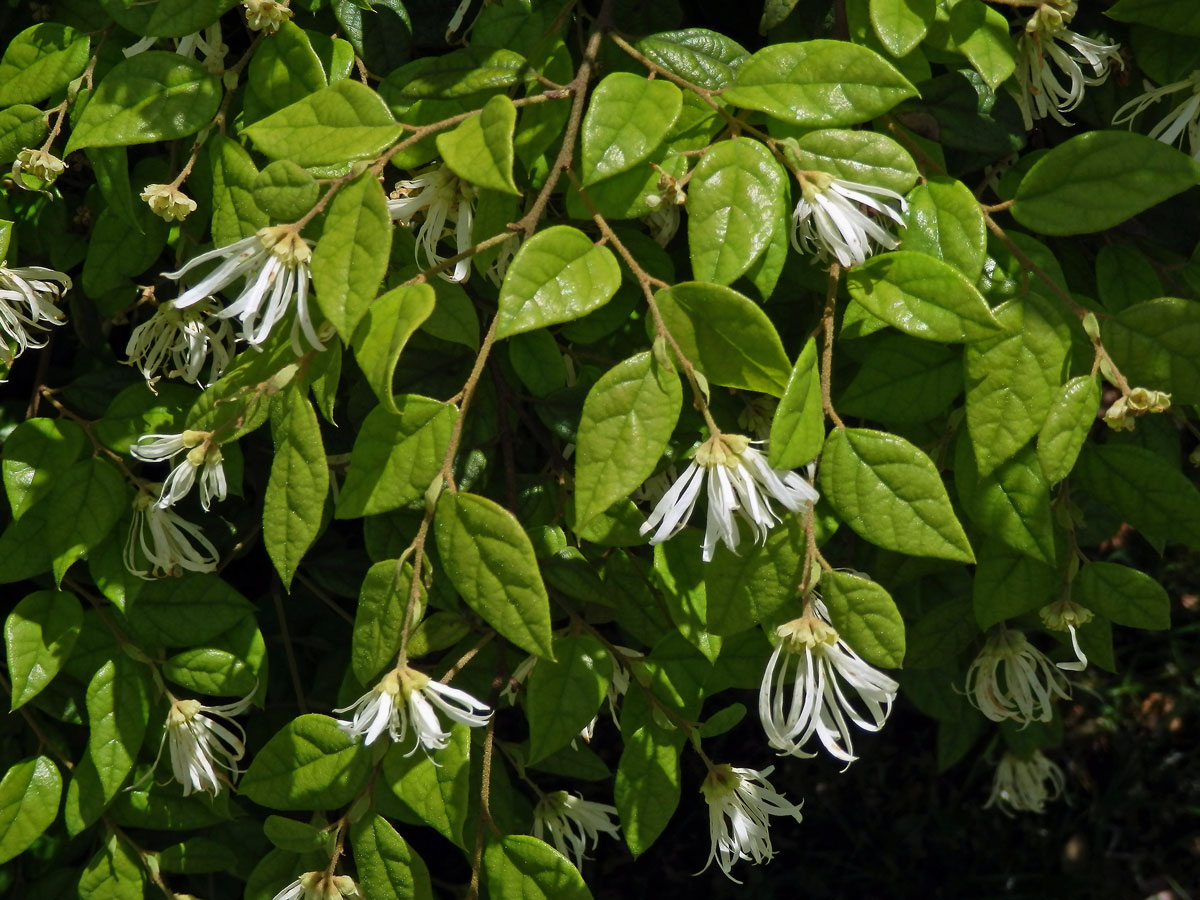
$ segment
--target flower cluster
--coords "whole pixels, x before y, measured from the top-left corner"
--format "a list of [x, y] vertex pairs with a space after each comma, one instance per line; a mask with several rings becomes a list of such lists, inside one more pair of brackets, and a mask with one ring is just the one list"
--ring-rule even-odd
[[1127, 124], [1132, 128], [1134, 119], [1159, 101], [1176, 94], [1182, 94], [1184, 98], [1150, 129], [1148, 136], [1171, 145], [1176, 145], [1183, 149], [1186, 138], [1187, 150], [1196, 160], [1200, 162], [1200, 70], [1195, 70], [1188, 78], [1155, 88], [1146, 83], [1147, 91], [1117, 109], [1112, 121], [1112, 125]]
[[[219, 554], [215, 547], [205, 536], [199, 526], [188, 522], [172, 509], [163, 507], [149, 492], [139, 490], [133, 502], [133, 518], [125, 549], [124, 561], [127, 568], [132, 574], [144, 579], [180, 575], [183, 571], [200, 572], [215, 572]], [[150, 567], [143, 566], [143, 559]]]
[[1056, 799], [1064, 792], [1065, 778], [1062, 769], [1036, 749], [1030, 756], [1020, 756], [1006, 751], [997, 767], [990, 796], [984, 808], [999, 807], [1001, 811], [1010, 816], [1016, 811], [1043, 813], [1045, 804]]
[[47, 327], [62, 324], [62, 314], [56, 305], [64, 293], [72, 287], [72, 280], [62, 272], [40, 267], [8, 268], [0, 264], [0, 360], [7, 368], [28, 349], [46, 346], [43, 334]]
[[[168, 694], [171, 705], [166, 722], [163, 740], [167, 744], [173, 776], [182, 786], [185, 797], [194, 792], [205, 792], [215, 796], [221, 789], [222, 784], [235, 782], [239, 772], [238, 764], [245, 754], [245, 732], [232, 717], [247, 711], [252, 701], [252, 694], [234, 703], [209, 707], [194, 699], [180, 700]], [[219, 769], [229, 772], [227, 778]]]
[[338, 876], [322, 871], [311, 871], [302, 875], [275, 894], [273, 900], [342, 900], [346, 898], [361, 900], [362, 895], [355, 881], [349, 876]]
[[[25, 148], [20, 151], [12, 167], [13, 184], [22, 190], [43, 190], [53, 184], [67, 167], [66, 163], [46, 150]], [[38, 184], [31, 186], [25, 179], [26, 175], [31, 176]]]
[[[791, 243], [798, 252], [808, 251], [827, 261], [833, 257], [843, 267], [861, 264], [880, 248], [891, 250], [898, 246], [899, 240], [879, 224], [865, 209], [903, 226], [902, 213], [907, 207], [903, 196], [887, 188], [847, 181], [824, 172], [810, 171], [798, 174], [802, 196], [792, 216]], [[900, 212], [888, 204], [885, 200], [898, 201]]]
[[[447, 222], [454, 223], [456, 254], [462, 254], [470, 248], [475, 190], [469, 183], [459, 178], [447, 166], [437, 166], [413, 179], [400, 182], [388, 203], [388, 210], [392, 218], [410, 226], [419, 213], [424, 217], [417, 234], [415, 255], [418, 264], [424, 268], [432, 268], [441, 264], [448, 258], [439, 253], [438, 245], [447, 230]], [[470, 275], [470, 257], [458, 260], [450, 272], [440, 272], [441, 277], [452, 282], [464, 282]]]
[[227, 368], [233, 356], [235, 336], [228, 320], [217, 318], [213, 313], [217, 306], [209, 299], [185, 309], [179, 309], [174, 301], [169, 300], [160, 304], [153, 315], [134, 329], [126, 346], [125, 352], [129, 363], [136, 366], [151, 386], [162, 377], [177, 377], [189, 383], [197, 383], [206, 363], [211, 359], [209, 382], [216, 381]]
[[774, 790], [768, 779], [775, 767], [759, 771], [722, 764], [711, 767], [701, 787], [701, 791], [708, 805], [711, 843], [710, 854], [702, 872], [716, 860], [719, 867], [731, 880], [740, 883], [732, 874], [732, 867], [740, 859], [752, 859], [757, 865], [771, 860], [774, 854], [769, 832], [769, 817], [786, 815], [798, 822], [802, 822], [801, 805], [792, 804]]
[[147, 185], [141, 193], [140, 197], [156, 215], [168, 222], [182, 221], [188, 215], [197, 209], [197, 203], [185, 194], [174, 184], [156, 184]]
[[992, 634], [968, 669], [965, 688], [969, 699], [988, 719], [998, 722], [1009, 720], [1025, 726], [1033, 721], [1048, 722], [1053, 718], [1053, 698], [1070, 699], [1070, 688], [1065, 676], [1017, 630], [1002, 628]]
[[157, 505], [163, 509], [169, 508], [186, 496], [198, 478], [200, 485], [200, 501], [204, 510], [208, 510], [213, 499], [222, 501], [226, 498], [227, 486], [221, 450], [210, 432], [186, 430], [179, 434], [149, 434], [140, 436], [129, 452], [136, 458], [145, 462], [159, 462], [171, 460], [180, 453], [185, 453], [182, 461], [176, 465], [163, 484]]
[[547, 831], [550, 836], [550, 842], [566, 857], [573, 858], [576, 868], [582, 870], [585, 851], [589, 840], [593, 848], [597, 845], [601, 831], [615, 838], [619, 836], [619, 826], [615, 820], [618, 810], [613, 806], [585, 800], [580, 796], [563, 791], [556, 791], [542, 796], [535, 807], [533, 815], [533, 836], [544, 841]]

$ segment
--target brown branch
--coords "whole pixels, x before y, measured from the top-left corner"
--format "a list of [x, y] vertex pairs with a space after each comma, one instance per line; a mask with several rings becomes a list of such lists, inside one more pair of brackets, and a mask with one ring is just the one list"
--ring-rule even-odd
[[833, 355], [834, 325], [837, 289], [841, 268], [837, 262], [833, 262], [830, 267], [824, 309], [822, 315], [823, 338], [822, 361], [820, 376], [822, 406], [826, 415], [838, 429], [846, 427], [834, 409], [831, 399], [831, 379]]

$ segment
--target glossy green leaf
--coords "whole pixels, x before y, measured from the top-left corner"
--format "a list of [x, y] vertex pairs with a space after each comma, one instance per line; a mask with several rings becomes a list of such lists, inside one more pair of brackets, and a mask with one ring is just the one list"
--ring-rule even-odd
[[436, 57], [421, 59], [400, 89], [400, 96], [410, 99], [447, 99], [466, 97], [486, 91], [494, 91], [506, 89], [518, 83], [524, 76], [527, 63], [525, 57], [513, 50], [505, 48], [490, 48], [481, 46], [464, 48]]
[[976, 621], [982, 631], [994, 625], [1036, 610], [1056, 599], [1056, 590], [1062, 587], [1055, 569], [1024, 553], [1010, 548], [996, 540], [986, 540], [979, 546], [977, 565], [972, 588], [972, 601]]
[[253, 617], [248, 616], [241, 619], [226, 631], [206, 642], [204, 646], [183, 650], [167, 658], [162, 667], [163, 675], [169, 680], [191, 692], [220, 697], [242, 697], [253, 693], [259, 698], [265, 695], [267, 672], [267, 661], [265, 640]]
[[998, 10], [979, 0], [948, 0], [950, 34], [959, 52], [964, 55], [990, 88], [996, 89], [1011, 76], [1015, 69], [1017, 58], [1016, 44], [1011, 34], [1009, 20]]
[[1200, 302], [1168, 297], [1135, 304], [1102, 321], [1101, 334], [1105, 349], [1110, 353], [1123, 375], [1135, 386], [1168, 391], [1174, 405], [1200, 403], [1200, 355], [1195, 351], [1200, 344]]
[[976, 282], [982, 272], [986, 257], [987, 237], [983, 214], [975, 197], [962, 182], [947, 178], [932, 178], [913, 190], [908, 197], [908, 205], [904, 213], [905, 228], [901, 235], [903, 248], [938, 258], [954, 266], [969, 280]]
[[608, 75], [593, 89], [581, 129], [582, 154], [580, 163], [583, 184], [587, 186], [619, 173], [632, 169], [647, 160], [664, 140], [679, 117], [682, 107], [682, 92], [676, 85], [664, 79], [653, 80], [626, 72], [615, 72]]
[[1162, 543], [1178, 543], [1193, 549], [1200, 549], [1200, 492], [1192, 481], [1175, 466], [1151, 450], [1136, 445], [1111, 443], [1100, 446], [1086, 446], [1074, 471], [1088, 492], [1152, 541]]
[[300, 562], [318, 536], [322, 523], [322, 515], [329, 486], [329, 471], [317, 416], [301, 384], [293, 384], [278, 397], [272, 420], [272, 432], [275, 450], [263, 503], [263, 539], [268, 553], [285, 587], [289, 589]]
[[861, 356], [861, 365], [840, 394], [835, 396], [834, 405], [840, 414], [861, 417], [893, 425], [924, 422], [944, 414], [963, 390], [961, 352], [954, 346], [934, 343], [893, 332], [880, 335], [867, 346]]
[[468, 812], [470, 789], [470, 729], [461, 723], [450, 726], [451, 739], [448, 745], [436, 753], [434, 760], [421, 751], [411, 752], [412, 747], [392, 746], [384, 758], [382, 774], [393, 795], [416, 820], [432, 827], [449, 840], [461, 846]]
[[1072, 599], [1119, 625], [1145, 629], [1166, 629], [1170, 627], [1170, 599], [1164, 587], [1144, 572], [1126, 566], [1105, 562], [1093, 562], [1082, 567], [1073, 585]]
[[90, 38], [72, 28], [52, 22], [41, 22], [23, 30], [9, 41], [0, 60], [0, 108], [21, 104], [35, 104], [53, 96], [83, 72], [89, 58]]
[[1037, 438], [1037, 455], [1046, 481], [1053, 485], [1065, 478], [1073, 468], [1090, 429], [1095, 423], [1101, 399], [1099, 384], [1094, 376], [1079, 376], [1064, 384], [1055, 398]]
[[393, 393], [394, 375], [399, 358], [412, 334], [428, 319], [435, 307], [436, 297], [433, 287], [426, 283], [391, 289], [369, 306], [358, 327], [352, 343], [355, 353], [355, 358], [369, 385], [385, 409], [399, 413]]
[[891, 596], [882, 586], [858, 574], [830, 570], [822, 573], [820, 582], [821, 596], [828, 608], [831, 621], [841, 637], [870, 665], [887, 668], [900, 668], [903, 662], [905, 650], [905, 635], [904, 622]]
[[63, 476], [67, 468], [81, 456], [87, 444], [86, 434], [81, 427], [66, 419], [33, 418], [19, 424], [4, 440], [2, 470], [5, 489], [14, 519], [18, 518], [51, 490], [56, 480]]
[[1119, 1], [1106, 11], [1107, 15], [1119, 21], [1145, 24], [1155, 28], [1181, 35], [1200, 36], [1200, 21], [1195, 6], [1187, 0], [1117, 0]]
[[530, 733], [529, 763], [535, 763], [575, 740], [600, 709], [612, 678], [612, 663], [607, 649], [589, 634], [562, 637], [554, 642], [554, 660], [539, 660], [529, 677], [524, 698]]
[[701, 87], [711, 90], [720, 90], [726, 86], [749, 54], [740, 44], [723, 34], [703, 28], [689, 28], [681, 30], [656, 33], [637, 41], [637, 49], [657, 64]]
[[1050, 505], [1049, 486], [1043, 474], [1034, 447], [1027, 445], [987, 475], [979, 475], [970, 441], [964, 437], [958, 442], [955, 460], [955, 484], [960, 499], [968, 515], [982, 531], [997, 538], [1010, 547], [1048, 564], [1055, 563], [1054, 525]]
[[101, 666], [89, 683], [86, 693], [86, 705], [89, 729], [88, 750], [98, 775], [104, 806], [111, 802], [131, 771], [145, 734], [150, 708], [151, 681], [149, 668], [122, 654]]
[[278, 731], [257, 753], [238, 786], [239, 792], [260, 805], [279, 810], [328, 810], [348, 804], [363, 787], [370, 773], [370, 753], [364, 746], [344, 733], [330, 717], [308, 713], [295, 718]]
[[40, 146], [48, 130], [45, 113], [37, 107], [25, 104], [19, 104], [0, 111], [0, 164], [7, 167], [15, 160], [22, 149]]
[[142, 900], [145, 891], [146, 871], [136, 851], [122, 836], [114, 833], [86, 864], [79, 879], [78, 894], [80, 900]]
[[796, 597], [796, 589], [803, 577], [805, 538], [798, 517], [789, 516], [783, 524], [773, 529], [764, 543], [740, 547], [736, 555], [721, 543], [717, 546], [712, 559], [704, 569], [707, 598], [707, 627], [715, 635], [731, 635], [752, 627], [755, 623], [769, 620], [775, 612]]
[[38, 591], [24, 597], [13, 609], [5, 620], [4, 634], [8, 675], [11, 685], [11, 711], [19, 708], [38, 694], [53, 680], [70, 654], [82, 625], [82, 606], [73, 594], [56, 591]]
[[27, 850], [57, 818], [62, 791], [62, 778], [53, 761], [44, 755], [17, 763], [8, 769], [0, 783], [0, 864], [5, 863]]
[[835, 430], [826, 440], [820, 472], [822, 492], [840, 519], [866, 540], [895, 552], [973, 563], [974, 554], [951, 505], [939, 473], [927, 455], [900, 436], [878, 431], [845, 428]]
[[495, 900], [592, 900], [592, 895], [579, 872], [568, 859], [539, 839], [526, 835], [508, 835], [488, 844], [484, 850], [482, 875], [489, 896]]
[[481, 188], [517, 195], [521, 193], [513, 179], [514, 148], [513, 142], [517, 113], [510, 99], [504, 95], [497, 95], [488, 100], [478, 115], [472, 116], [451, 131], [438, 134], [436, 140], [438, 151], [446, 166], [457, 175]]
[[246, 123], [251, 123], [288, 106], [326, 87], [327, 83], [324, 68], [305, 31], [291, 22], [284, 22], [278, 31], [268, 37], [251, 57], [247, 72], [244, 102]]
[[783, 168], [761, 142], [748, 138], [719, 142], [703, 155], [693, 171], [688, 191], [688, 238], [694, 278], [698, 281], [729, 284], [748, 270], [753, 262], [763, 254], [772, 238], [775, 223], [787, 207], [787, 175]]
[[784, 151], [799, 169], [822, 171], [848, 181], [881, 187], [903, 194], [916, 183], [919, 174], [916, 166], [907, 150], [893, 139], [873, 131], [827, 128], [823, 128], [803, 134], [793, 141], [784, 141]]
[[622, 498], [627, 497], [654, 472], [678, 421], [682, 402], [681, 382], [673, 368], [661, 365], [653, 354], [647, 351], [636, 355], [612, 368], [597, 381], [585, 399], [576, 442], [575, 494], [576, 528], [582, 528]]
[[1174, 195], [1200, 183], [1200, 163], [1157, 140], [1127, 131], [1094, 131], [1075, 136], [1041, 156], [1021, 181], [1011, 211], [1017, 220], [1035, 232], [1050, 235], [1084, 234], [1109, 229]]
[[239, 143], [220, 135], [215, 135], [207, 142], [213, 180], [213, 199], [212, 230], [214, 243], [221, 245], [233, 243], [269, 224], [269, 215], [255, 203], [254, 192], [259, 172], [248, 152]]
[[497, 334], [501, 338], [580, 318], [608, 303], [620, 285], [620, 267], [608, 247], [598, 246], [582, 232], [569, 226], [550, 226], [523, 243], [509, 266], [500, 289]]
[[141, 35], [179, 38], [201, 30], [219, 19], [221, 15], [236, 5], [238, 0], [100, 0], [99, 5], [125, 29]]
[[885, 48], [895, 57], [904, 57], [917, 47], [925, 37], [935, 12], [935, 0], [870, 0], [870, 19], [876, 33]]
[[815, 339], [809, 338], [798, 358], [771, 424], [768, 457], [769, 464], [776, 469], [795, 469], [813, 460], [819, 453], [824, 441], [825, 433], [820, 381], [817, 359], [818, 353]]
[[[356, 679], [363, 684], [372, 684], [385, 668], [394, 663], [400, 648], [408, 599], [410, 594], [412, 566], [407, 561], [399, 571], [397, 560], [385, 560], [374, 565], [368, 570], [360, 590], [355, 615], [351, 646], [351, 663]], [[420, 588], [419, 602], [424, 602], [424, 589]], [[415, 610], [412, 619], [417, 620], [419, 611]], [[410, 648], [410, 655], [418, 655]]]
[[614, 802], [619, 812], [623, 834], [632, 854], [636, 857], [644, 853], [662, 834], [680, 801], [681, 781], [678, 742], [664, 739], [664, 732], [652, 724], [640, 728], [626, 739], [617, 769], [614, 785]]
[[234, 625], [253, 609], [253, 605], [227, 582], [216, 575], [189, 573], [178, 578], [154, 580], [148, 583], [126, 610], [129, 625], [137, 635], [150, 641], [168, 646], [194, 646], [214, 638]]
[[808, 42], [775, 44], [758, 51], [741, 66], [731, 86], [723, 92], [723, 98], [736, 106], [764, 112], [780, 120], [810, 127], [847, 126], [866, 121], [886, 112], [901, 101], [917, 94], [916, 89], [882, 57], [867, 48], [839, 41], [813, 40]]
[[163, 51], [147, 51], [120, 62], [101, 80], [74, 129], [66, 148], [67, 153], [86, 147], [124, 146], [176, 139], [193, 134], [209, 122], [217, 112], [222, 93], [221, 81], [198, 63], [174, 53]]
[[715, 384], [766, 393], [779, 398], [784, 393], [792, 368], [778, 334], [770, 320], [757, 304], [731, 288], [700, 282], [686, 282], [658, 292], [656, 299], [667, 328], [686, 356]]
[[350, 834], [359, 885], [367, 900], [434, 900], [430, 875], [422, 859], [387, 820], [376, 813], [352, 824]]
[[307, 171], [289, 160], [276, 160], [265, 167], [254, 180], [252, 191], [254, 205], [279, 221], [293, 221], [301, 218], [317, 203], [320, 190], [313, 176]]
[[327, 849], [328, 835], [314, 825], [274, 814], [267, 816], [263, 823], [263, 833], [274, 846], [282, 850], [298, 854]]
[[463, 492], [443, 494], [437, 505], [434, 527], [438, 550], [446, 575], [467, 604], [504, 637], [528, 652], [548, 659], [553, 657], [551, 644], [549, 602], [530, 540], [514, 515], [487, 498]]

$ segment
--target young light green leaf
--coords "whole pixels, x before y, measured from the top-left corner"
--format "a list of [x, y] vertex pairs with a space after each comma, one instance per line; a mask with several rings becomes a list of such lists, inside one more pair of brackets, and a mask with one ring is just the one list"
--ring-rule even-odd
[[435, 308], [436, 296], [434, 288], [425, 282], [405, 287], [401, 286], [390, 290], [369, 306], [354, 334], [352, 343], [357, 363], [366, 377], [368, 384], [385, 409], [394, 413], [399, 413], [393, 393], [394, 373], [401, 354], [410, 337], [429, 317]]
[[267, 662], [265, 641], [252, 616], [245, 616], [226, 631], [199, 647], [184, 650], [169, 657], [163, 664], [162, 672], [166, 678], [185, 689], [196, 693], [222, 697], [240, 697], [255, 692], [259, 699], [266, 694]]
[[826, 440], [820, 473], [821, 489], [840, 519], [866, 540], [885, 548], [910, 555], [973, 562], [974, 554], [951, 505], [946, 489], [932, 460], [918, 448], [899, 436], [870, 429], [836, 429]]
[[764, 112], [780, 120], [810, 127], [848, 126], [869, 120], [886, 112], [902, 100], [917, 95], [916, 89], [882, 57], [865, 47], [834, 40], [813, 40], [800, 43], [786, 43], [770, 45], [757, 52], [741, 66], [731, 86], [723, 92], [723, 98], [736, 106]]
[[449, 745], [437, 752], [436, 762], [422, 753], [412, 753], [400, 746], [391, 747], [384, 758], [382, 774], [394, 797], [420, 822], [427, 824], [456, 845], [463, 846], [463, 831], [468, 811], [470, 787], [470, 728], [462, 724], [453, 724], [450, 729], [451, 737]]
[[351, 825], [350, 836], [360, 888], [368, 900], [434, 900], [430, 875], [424, 862], [389, 822], [376, 813], [366, 817]]
[[436, 140], [438, 151], [444, 162], [455, 174], [479, 187], [516, 195], [521, 193], [513, 179], [514, 148], [513, 141], [517, 112], [511, 101], [506, 95], [497, 95], [488, 100], [478, 115], [472, 116], [451, 131], [438, 134]]
[[23, 598], [6, 618], [4, 633], [8, 674], [11, 684], [11, 711], [19, 708], [38, 694], [53, 680], [70, 654], [82, 625], [82, 608], [75, 595], [65, 592], [44, 590], [32, 593]]
[[23, 104], [35, 104], [53, 96], [83, 72], [88, 62], [90, 42], [89, 37], [68, 26], [50, 22], [41, 22], [23, 30], [9, 41], [0, 60], [0, 108]]
[[245, 81], [244, 110], [245, 122], [249, 124], [286, 107], [328, 86], [325, 71], [305, 31], [292, 22], [284, 22], [277, 32], [264, 41], [251, 58]]
[[932, 256], [912, 251], [896, 251], [873, 256], [846, 272], [847, 290], [852, 298], [874, 315], [905, 332], [919, 338], [944, 342], [976, 341], [994, 337], [1003, 330], [982, 296], [969, 279], [953, 266]]
[[715, 91], [726, 87], [749, 54], [740, 44], [723, 34], [703, 28], [688, 28], [683, 30], [662, 32], [648, 36], [637, 42], [637, 49], [657, 64], [701, 87]]
[[887, 668], [900, 668], [903, 662], [905, 650], [905, 633], [903, 620], [890, 594], [874, 581], [853, 573], [830, 570], [823, 573], [820, 580], [821, 596], [829, 611], [831, 621], [841, 637], [870, 665]]
[[497, 337], [502, 338], [579, 318], [609, 302], [620, 285], [620, 270], [616, 259], [607, 247], [598, 246], [582, 232], [572, 227], [559, 225], [544, 229], [522, 244], [507, 271], [499, 294]]
[[1123, 374], [1132, 385], [1171, 392], [1173, 404], [1182, 405], [1200, 403], [1200, 357], [1195, 350], [1200, 344], [1200, 302], [1167, 297], [1135, 304], [1102, 321], [1101, 334], [1105, 349], [1110, 353]]
[[1170, 627], [1170, 599], [1164, 587], [1144, 572], [1126, 566], [1104, 562], [1093, 562], [1082, 567], [1073, 586], [1073, 599], [1118, 625], [1146, 629], [1166, 629]]
[[934, 17], [936, 0], [870, 0], [870, 19], [876, 33], [885, 48], [895, 57], [903, 57], [913, 51], [923, 40]]
[[592, 900], [592, 895], [579, 872], [569, 860], [541, 840], [527, 835], [505, 836], [487, 845], [483, 857], [483, 880], [489, 896], [495, 900]]
[[676, 810], [680, 799], [681, 781], [679, 758], [680, 745], [673, 735], [668, 738], [661, 729], [649, 723], [635, 731], [626, 741], [618, 766], [614, 784], [614, 802], [618, 810], [625, 839], [634, 857], [640, 856], [658, 839]]
[[290, 589], [290, 585], [301, 560], [319, 534], [325, 501], [329, 488], [329, 472], [319, 424], [303, 384], [293, 382], [276, 400], [272, 418], [272, 428], [275, 450], [263, 503], [263, 539], [268, 553], [286, 589]]
[[1046, 480], [1051, 486], [1066, 477], [1074, 466], [1089, 431], [1096, 419], [1101, 399], [1099, 384], [1095, 376], [1078, 376], [1063, 385], [1053, 403], [1037, 438], [1037, 455]]
[[1200, 549], [1200, 491], [1184, 473], [1152, 450], [1135, 445], [1110, 443], [1100, 446], [1091, 445], [1084, 448], [1075, 470], [1088, 492], [1152, 541], [1178, 543], [1193, 549]]
[[581, 128], [582, 155], [581, 159], [582, 183], [587, 186], [619, 173], [633, 169], [651, 156], [672, 129], [682, 110], [682, 93], [676, 85], [664, 79], [651, 79], [625, 72], [614, 72], [603, 78], [593, 91]]
[[257, 182], [258, 171], [248, 152], [237, 142], [222, 135], [215, 135], [209, 140], [208, 149], [213, 178], [212, 231], [214, 242], [219, 245], [231, 244], [269, 224], [269, 215], [257, 205], [254, 198], [254, 188]]
[[958, 51], [966, 57], [988, 86], [994, 90], [1009, 78], [1015, 69], [1017, 58], [1016, 44], [1011, 34], [1009, 20], [998, 10], [979, 0], [952, 0], [948, 3], [950, 32]]
[[27, 850], [57, 818], [62, 791], [62, 778], [53, 761], [44, 755], [14, 764], [6, 773], [0, 783], [0, 864], [6, 863]]
[[1038, 609], [1055, 600], [1055, 590], [1062, 586], [1054, 569], [1023, 552], [1009, 548], [999, 541], [990, 539], [983, 542], [977, 554], [977, 565], [972, 588], [972, 600], [976, 621], [982, 631], [996, 624]]
[[903, 194], [909, 190], [917, 180], [919, 172], [908, 151], [895, 140], [874, 131], [825, 128], [804, 133], [793, 142], [785, 142], [785, 152], [798, 168], [816, 170], [835, 175], [843, 180], [882, 187]]
[[370, 752], [342, 731], [334, 720], [324, 715], [306, 714], [294, 719], [277, 732], [258, 752], [239, 784], [239, 792], [260, 805], [279, 810], [328, 810], [348, 804], [363, 787], [371, 771]]
[[86, 705], [89, 725], [88, 750], [95, 767], [102, 793], [102, 806], [109, 804], [129, 775], [145, 734], [150, 708], [150, 675], [147, 667], [122, 654], [102, 665], [91, 680], [86, 690]]
[[540, 660], [530, 674], [525, 697], [525, 705], [530, 731], [529, 763], [535, 763], [568, 744], [587, 726], [600, 708], [612, 678], [612, 663], [607, 649], [589, 634], [562, 637], [554, 643], [554, 660]]
[[987, 239], [984, 218], [978, 202], [962, 182], [945, 177], [935, 177], [916, 187], [908, 196], [908, 206], [904, 213], [905, 227], [901, 236], [903, 248], [938, 258], [954, 266], [970, 281], [976, 282], [982, 272], [986, 256]]
[[528, 652], [549, 659], [553, 658], [550, 630], [549, 602], [531, 542], [518, 521], [512, 514], [487, 498], [463, 492], [446, 492], [439, 500], [434, 521], [434, 529], [438, 550], [446, 575], [467, 604], [504, 637]]
[[770, 618], [781, 607], [796, 597], [796, 590], [803, 576], [805, 539], [803, 529], [797, 517], [789, 516], [785, 523], [772, 530], [764, 544], [755, 544], [741, 549], [735, 554], [722, 544], [717, 546], [712, 561], [707, 564], [705, 573], [707, 626], [710, 633], [726, 636], [738, 633]]
[[980, 475], [969, 438], [962, 436], [958, 442], [955, 463], [955, 483], [959, 497], [970, 518], [986, 533], [997, 538], [1010, 547], [1051, 565], [1055, 562], [1054, 524], [1050, 506], [1049, 488], [1033, 447], [1027, 444], [1015, 456], [1001, 464], [987, 475]]
[[1200, 183], [1200, 163], [1153, 138], [1123, 130], [1087, 132], [1074, 137], [1057, 146], [1036, 161], [1019, 184], [1011, 211], [1017, 220], [1035, 232], [1048, 235], [1086, 234], [1111, 228], [1170, 197]]
[[682, 383], [672, 367], [661, 365], [650, 351], [638, 354], [612, 368], [597, 381], [585, 399], [577, 437], [575, 487], [576, 530], [582, 528], [622, 498], [627, 497], [654, 472], [677, 423], [682, 403]]
[[655, 297], [667, 327], [687, 357], [715, 384], [765, 393], [778, 397], [783, 396], [792, 367], [773, 324], [759, 306], [738, 292], [724, 286], [699, 282], [685, 282], [659, 292]]
[[688, 193], [688, 240], [694, 276], [697, 281], [728, 284], [746, 272], [764, 252], [771, 241], [776, 221], [787, 208], [787, 176], [782, 166], [760, 141], [747, 138], [719, 142], [705, 153], [693, 171]]
[[810, 338], [803, 348], [789, 379], [771, 425], [768, 455], [769, 464], [776, 469], [795, 469], [813, 460], [821, 450], [825, 435], [820, 383], [815, 339]]
[[[394, 662], [400, 648], [407, 604], [411, 587], [412, 565], [406, 562], [398, 571], [398, 560], [391, 559], [377, 563], [368, 570], [360, 590], [355, 616], [351, 647], [351, 663], [356, 679], [363, 684], [372, 684], [384, 669]], [[425, 599], [425, 591], [421, 585], [417, 601], [423, 606]], [[419, 620], [419, 609], [413, 613], [413, 621]], [[410, 648], [410, 655], [416, 655]]]
[[124, 146], [176, 139], [193, 134], [210, 121], [217, 113], [222, 94], [221, 79], [211, 74], [199, 63], [175, 53], [163, 51], [147, 51], [120, 62], [109, 71], [100, 82], [75, 126], [66, 148], [67, 153], [87, 147]]

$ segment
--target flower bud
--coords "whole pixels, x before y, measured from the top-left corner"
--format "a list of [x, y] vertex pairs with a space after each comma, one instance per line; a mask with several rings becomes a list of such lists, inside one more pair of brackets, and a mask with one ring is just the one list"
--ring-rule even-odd
[[196, 210], [197, 203], [173, 185], [161, 184], [149, 184], [140, 194], [141, 199], [145, 201], [156, 215], [168, 222], [182, 221], [188, 215]]
[[267, 34], [272, 34], [278, 31], [284, 22], [290, 19], [293, 14], [287, 4], [287, 0], [242, 0], [245, 8], [248, 27], [253, 31], [262, 31]]
[[67, 167], [65, 162], [52, 154], [44, 150], [27, 148], [20, 151], [14, 164], [12, 171], [14, 179], [19, 187], [26, 187], [21, 176], [27, 174], [41, 181], [46, 186], [52, 185]]

